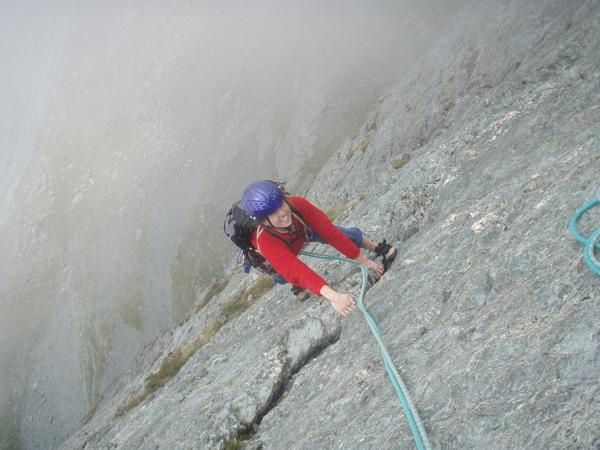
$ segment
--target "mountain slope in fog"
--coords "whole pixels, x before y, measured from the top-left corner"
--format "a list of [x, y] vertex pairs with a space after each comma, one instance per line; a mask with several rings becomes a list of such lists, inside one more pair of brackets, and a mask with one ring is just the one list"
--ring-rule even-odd
[[0, 448], [55, 448], [79, 427], [110, 386], [129, 369], [144, 346], [183, 319], [213, 277], [222, 275], [231, 248], [221, 235], [222, 207], [254, 177], [287, 177], [309, 186], [319, 167], [363, 120], [379, 97], [391, 87], [422, 48], [437, 35], [460, 0], [446, 1], [443, 11], [427, 2], [378, 0], [368, 4], [358, 0], [284, 2], [265, 0], [249, 3], [241, 0], [94, 2], [9, 0], [2, 2], [0, 54], [4, 69], [0, 72], [0, 267]]
[[[600, 401], [597, 378], [600, 368], [600, 297], [597, 278], [583, 265], [580, 245], [568, 234], [567, 225], [573, 211], [596, 195], [600, 160], [600, 3], [596, 1], [556, 1], [542, 6], [523, 1], [500, 5], [486, 1], [464, 12], [456, 28], [381, 102], [361, 129], [325, 165], [307, 195], [336, 216], [336, 223], [360, 225], [370, 236], [391, 238], [401, 248], [394, 267], [368, 292], [365, 303], [380, 324], [390, 352], [402, 374], [434, 447], [479, 448], [597, 447], [600, 443]], [[307, 303], [296, 302], [286, 287], [261, 286], [261, 280], [234, 271], [226, 285], [206, 294], [193, 315], [172, 332], [162, 336], [141, 355], [136, 369], [114, 386], [88, 423], [61, 448], [224, 448], [227, 443], [242, 441], [249, 448], [412, 448], [412, 438], [368, 328], [358, 311], [343, 320], [329, 305], [314, 298]], [[358, 293], [359, 277], [350, 267], [309, 261], [337, 287]], [[184, 356], [176, 373], [149, 389], [149, 383], [175, 356]], [[581, 224], [585, 230], [600, 222], [598, 211]]]

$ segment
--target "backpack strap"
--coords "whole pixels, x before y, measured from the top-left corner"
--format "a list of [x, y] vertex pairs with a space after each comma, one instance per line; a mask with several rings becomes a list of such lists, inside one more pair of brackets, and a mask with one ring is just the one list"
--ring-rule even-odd
[[[263, 225], [257, 225], [256, 243], [258, 248], [255, 250], [262, 255], [260, 248], [259, 238], [262, 233], [266, 232], [270, 235], [280, 240], [285, 243], [289, 247], [294, 240], [295, 239], [290, 240], [286, 239], [282, 236], [275, 233], [270, 232], [268, 227], [264, 227]], [[309, 241], [312, 236], [313, 232], [307, 225], [298, 211], [290, 205], [292, 211], [292, 215], [298, 219], [302, 225], [306, 240]]]
[[293, 241], [294, 240], [289, 240], [284, 238], [284, 237], [271, 232], [265, 227], [261, 225], [257, 225], [257, 232], [256, 239], [257, 247], [255, 250], [262, 255], [262, 253], [260, 249], [259, 238], [262, 233], [265, 232], [270, 235], [277, 239], [281, 240], [283, 242], [289, 247]]
[[265, 229], [262, 225], [258, 225], [257, 229], [256, 240], [257, 247], [255, 250], [262, 255], [260, 248], [259, 238], [261, 234], [265, 231]]
[[310, 240], [313, 234], [313, 232], [311, 228], [307, 225], [303, 219], [303, 217], [293, 208], [291, 208], [292, 210], [293, 215], [300, 221], [303, 226], [306, 239], [308, 241]]

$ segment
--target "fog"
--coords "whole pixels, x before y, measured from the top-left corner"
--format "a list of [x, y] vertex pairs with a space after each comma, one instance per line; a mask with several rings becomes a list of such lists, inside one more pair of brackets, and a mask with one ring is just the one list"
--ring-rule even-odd
[[393, 1], [361, 1], [253, 2], [204, 0], [127, 2], [5, 1], [0, 8], [0, 57], [4, 65], [0, 74], [0, 252], [0, 448], [55, 448], [79, 426], [113, 380], [129, 368], [142, 347], [182, 318], [214, 277], [219, 277], [229, 262], [230, 248], [220, 228], [226, 209], [250, 180], [272, 177], [286, 179], [299, 190], [308, 185], [319, 166], [357, 129], [375, 103], [411, 65], [416, 57], [449, 23], [455, 2]]

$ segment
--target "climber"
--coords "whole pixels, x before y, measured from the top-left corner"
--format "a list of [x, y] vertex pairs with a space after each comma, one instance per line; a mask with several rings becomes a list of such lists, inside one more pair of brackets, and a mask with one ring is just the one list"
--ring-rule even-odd
[[[255, 223], [250, 235], [250, 244], [266, 261], [272, 268], [272, 276], [274, 281], [280, 284], [293, 283], [292, 291], [302, 302], [310, 296], [310, 292], [327, 298], [338, 313], [345, 316], [355, 307], [355, 301], [350, 294], [338, 292], [330, 287], [325, 280], [306, 265], [297, 256], [307, 242], [327, 243], [349, 258], [363, 264], [369, 268], [375, 280], [379, 279], [387, 269], [396, 256], [398, 249], [385, 241], [378, 243], [365, 237], [360, 229], [337, 227], [332, 223], [325, 213], [303, 197], [289, 196], [282, 184], [271, 181], [260, 181], [250, 184], [242, 194], [241, 205]], [[360, 247], [371, 251], [382, 258], [382, 265], [361, 254]]]

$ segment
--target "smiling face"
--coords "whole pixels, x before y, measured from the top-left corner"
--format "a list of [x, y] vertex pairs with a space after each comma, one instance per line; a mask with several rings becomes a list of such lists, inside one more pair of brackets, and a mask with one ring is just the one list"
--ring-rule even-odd
[[284, 201], [279, 209], [273, 213], [267, 216], [267, 218], [263, 223], [266, 225], [270, 225], [276, 228], [286, 228], [292, 225], [292, 212], [290, 206]]

